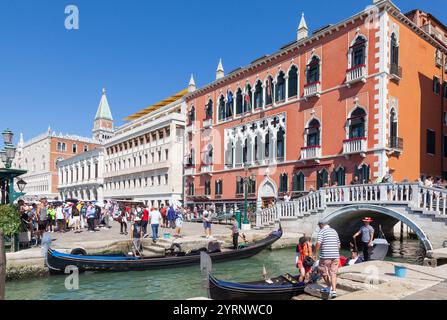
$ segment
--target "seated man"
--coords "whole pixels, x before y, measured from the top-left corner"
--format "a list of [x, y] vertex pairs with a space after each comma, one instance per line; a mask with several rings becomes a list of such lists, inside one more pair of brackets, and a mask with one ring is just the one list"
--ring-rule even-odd
[[363, 263], [364, 261], [364, 259], [363, 258], [359, 256], [358, 251], [352, 249], [351, 256], [346, 262], [346, 266], [350, 266], [356, 264]]

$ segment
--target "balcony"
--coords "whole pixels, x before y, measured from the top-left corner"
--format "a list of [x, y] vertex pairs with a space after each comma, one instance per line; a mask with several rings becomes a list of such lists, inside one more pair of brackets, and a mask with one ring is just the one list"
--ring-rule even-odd
[[202, 165], [201, 168], [201, 174], [211, 174], [213, 171], [213, 165], [209, 164], [205, 165]]
[[187, 134], [192, 133], [196, 130], [196, 128], [195, 124], [188, 124], [190, 125], [186, 126], [185, 131]]
[[366, 65], [362, 64], [363, 65], [359, 65], [347, 70], [346, 79], [346, 83], [348, 87], [358, 82], [361, 82], [366, 83], [367, 69]]
[[307, 147], [303, 147], [301, 150], [301, 160], [305, 161], [308, 160], [314, 160], [319, 161], [322, 155], [321, 146], [311, 146]]
[[313, 97], [318, 97], [318, 99], [321, 95], [321, 83], [319, 82], [314, 82], [316, 83], [311, 83], [304, 86], [304, 98], [307, 99]]
[[402, 153], [403, 149], [403, 138], [397, 137], [390, 137], [390, 139], [388, 145], [389, 149], [393, 150], [392, 151], [391, 153]]
[[402, 67], [394, 63], [392, 65], [391, 63], [390, 70], [391, 80], [395, 81], [396, 82], [400, 82], [400, 81], [402, 78]]
[[363, 157], [367, 156], [366, 155], [367, 147], [367, 138], [365, 137], [362, 137], [358, 138], [354, 138], [348, 139], [343, 141], [343, 154], [346, 156], [354, 154], [359, 154]]
[[207, 128], [212, 127], [213, 124], [213, 120], [214, 119], [211, 118], [203, 120], [203, 128]]
[[185, 175], [194, 175], [195, 173], [195, 167], [193, 166], [189, 166], [191, 167], [186, 167], [185, 170]]

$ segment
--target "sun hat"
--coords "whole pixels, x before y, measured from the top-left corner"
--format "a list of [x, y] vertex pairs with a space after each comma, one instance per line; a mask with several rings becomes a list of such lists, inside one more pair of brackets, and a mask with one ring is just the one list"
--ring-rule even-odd
[[373, 219], [369, 217], [366, 217], [361, 220], [364, 222], [373, 222]]

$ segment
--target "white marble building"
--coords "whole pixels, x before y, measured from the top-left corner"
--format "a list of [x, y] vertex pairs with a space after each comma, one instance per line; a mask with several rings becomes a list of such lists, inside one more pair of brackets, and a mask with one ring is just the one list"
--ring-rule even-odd
[[104, 199], [109, 200], [133, 200], [142, 201], [151, 207], [181, 201], [183, 194], [183, 140], [185, 124], [185, 111], [186, 107], [182, 96], [186, 94], [185, 90], [137, 113], [127, 118], [130, 122], [116, 129], [113, 137], [105, 143]]
[[60, 195], [60, 199], [64, 200], [73, 198], [81, 200], [94, 200], [103, 201], [103, 186], [104, 180], [103, 176], [104, 166], [104, 150], [103, 146], [96, 149], [88, 151], [57, 163], [58, 171], [59, 184], [58, 190]]

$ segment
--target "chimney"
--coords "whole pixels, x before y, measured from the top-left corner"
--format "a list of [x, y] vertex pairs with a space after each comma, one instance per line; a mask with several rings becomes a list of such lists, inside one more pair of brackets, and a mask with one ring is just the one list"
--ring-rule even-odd
[[216, 80], [223, 78], [225, 75], [222, 63], [222, 59], [220, 59], [219, 62], [216, 72]]

